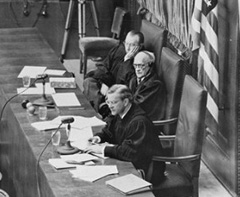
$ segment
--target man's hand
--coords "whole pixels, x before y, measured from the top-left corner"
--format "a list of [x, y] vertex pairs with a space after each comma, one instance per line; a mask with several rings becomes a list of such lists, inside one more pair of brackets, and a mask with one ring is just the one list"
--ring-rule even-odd
[[100, 91], [102, 95], [106, 96], [107, 92], [109, 88], [106, 84], [102, 83]]
[[90, 144], [99, 144], [101, 142], [101, 138], [98, 136], [94, 136], [88, 139], [88, 140]]
[[103, 154], [103, 151], [106, 145], [105, 143], [101, 144], [98, 144], [90, 145], [83, 151], [87, 153], [92, 153]]
[[140, 48], [140, 46], [137, 46], [135, 47], [126, 54], [124, 58], [124, 61], [128, 61], [126, 60], [133, 58], [138, 52]]

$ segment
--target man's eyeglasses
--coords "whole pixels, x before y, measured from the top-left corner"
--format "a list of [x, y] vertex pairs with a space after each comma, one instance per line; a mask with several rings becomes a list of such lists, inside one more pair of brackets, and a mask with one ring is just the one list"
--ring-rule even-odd
[[125, 46], [135, 47], [139, 46], [139, 44], [133, 43], [123, 42]]
[[116, 105], [119, 101], [120, 100], [114, 101], [109, 101], [107, 100], [105, 101], [107, 105]]
[[134, 68], [136, 68], [145, 69], [149, 64], [150, 63], [146, 63], [144, 64], [133, 64]]

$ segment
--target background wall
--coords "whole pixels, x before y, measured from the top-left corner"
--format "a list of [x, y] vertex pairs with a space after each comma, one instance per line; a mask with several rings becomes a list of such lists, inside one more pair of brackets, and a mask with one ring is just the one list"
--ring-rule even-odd
[[[48, 16], [44, 17], [40, 14], [42, 5], [45, 0], [0, 0], [0, 28], [32, 27], [34, 26], [37, 27], [54, 50], [55, 50], [56, 54], [60, 56], [65, 25], [67, 15], [68, 11], [68, 7], [70, 0], [47, 0], [48, 4], [47, 9]], [[101, 0], [99, 1], [95, 1], [96, 8], [98, 16], [100, 29], [100, 34], [108, 36], [110, 35], [110, 30], [113, 14], [114, 8], [119, 5], [122, 5], [122, 1], [118, 0]], [[79, 58], [78, 47], [78, 7], [76, 3], [73, 16], [68, 45], [66, 51], [66, 59], [72, 59]], [[87, 36], [96, 35], [93, 24], [92, 17], [90, 10], [90, 5], [86, 3], [86, 32]], [[23, 13], [24, 7], [27, 1], [30, 14], [26, 17]], [[76, 2], [78, 1], [76, 0], [72, 0]]]

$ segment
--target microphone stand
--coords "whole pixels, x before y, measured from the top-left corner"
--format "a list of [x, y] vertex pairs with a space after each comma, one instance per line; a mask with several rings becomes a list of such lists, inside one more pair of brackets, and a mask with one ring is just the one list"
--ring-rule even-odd
[[69, 139], [71, 127], [70, 123], [68, 123], [67, 128], [66, 127], [67, 131], [68, 139], [64, 146], [62, 146], [58, 147], [57, 152], [60, 154], [64, 155], [73, 154], [79, 152], [79, 149], [75, 147], [71, 146], [70, 140]]
[[33, 104], [33, 105], [40, 106], [53, 106], [54, 108], [54, 104], [53, 100], [50, 99], [46, 97], [45, 90], [45, 83], [46, 83], [44, 78], [42, 79], [43, 89], [43, 93], [41, 98], [34, 101]]
[[61, 123], [56, 130], [47, 143], [42, 150], [38, 157], [36, 164], [36, 173], [37, 187], [38, 197], [39, 197], [43, 196], [41, 194], [40, 186], [39, 173], [38, 175], [40, 160], [42, 155], [48, 146], [51, 142], [52, 139], [56, 134], [59, 130], [63, 123]]

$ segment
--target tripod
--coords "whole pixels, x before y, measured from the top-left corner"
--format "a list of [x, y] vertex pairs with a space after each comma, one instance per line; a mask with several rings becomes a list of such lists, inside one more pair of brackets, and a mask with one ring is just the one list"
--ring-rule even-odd
[[72, 18], [74, 9], [75, 6], [77, 1], [78, 1], [78, 29], [79, 39], [86, 36], [86, 3], [90, 3], [91, 11], [95, 28], [98, 37], [99, 35], [100, 37], [98, 21], [97, 16], [94, 0], [74, 0], [70, 0], [68, 10], [65, 26], [65, 28], [62, 46], [61, 52], [61, 56], [60, 60], [62, 63], [65, 55], [69, 34], [69, 31], [71, 27]]

